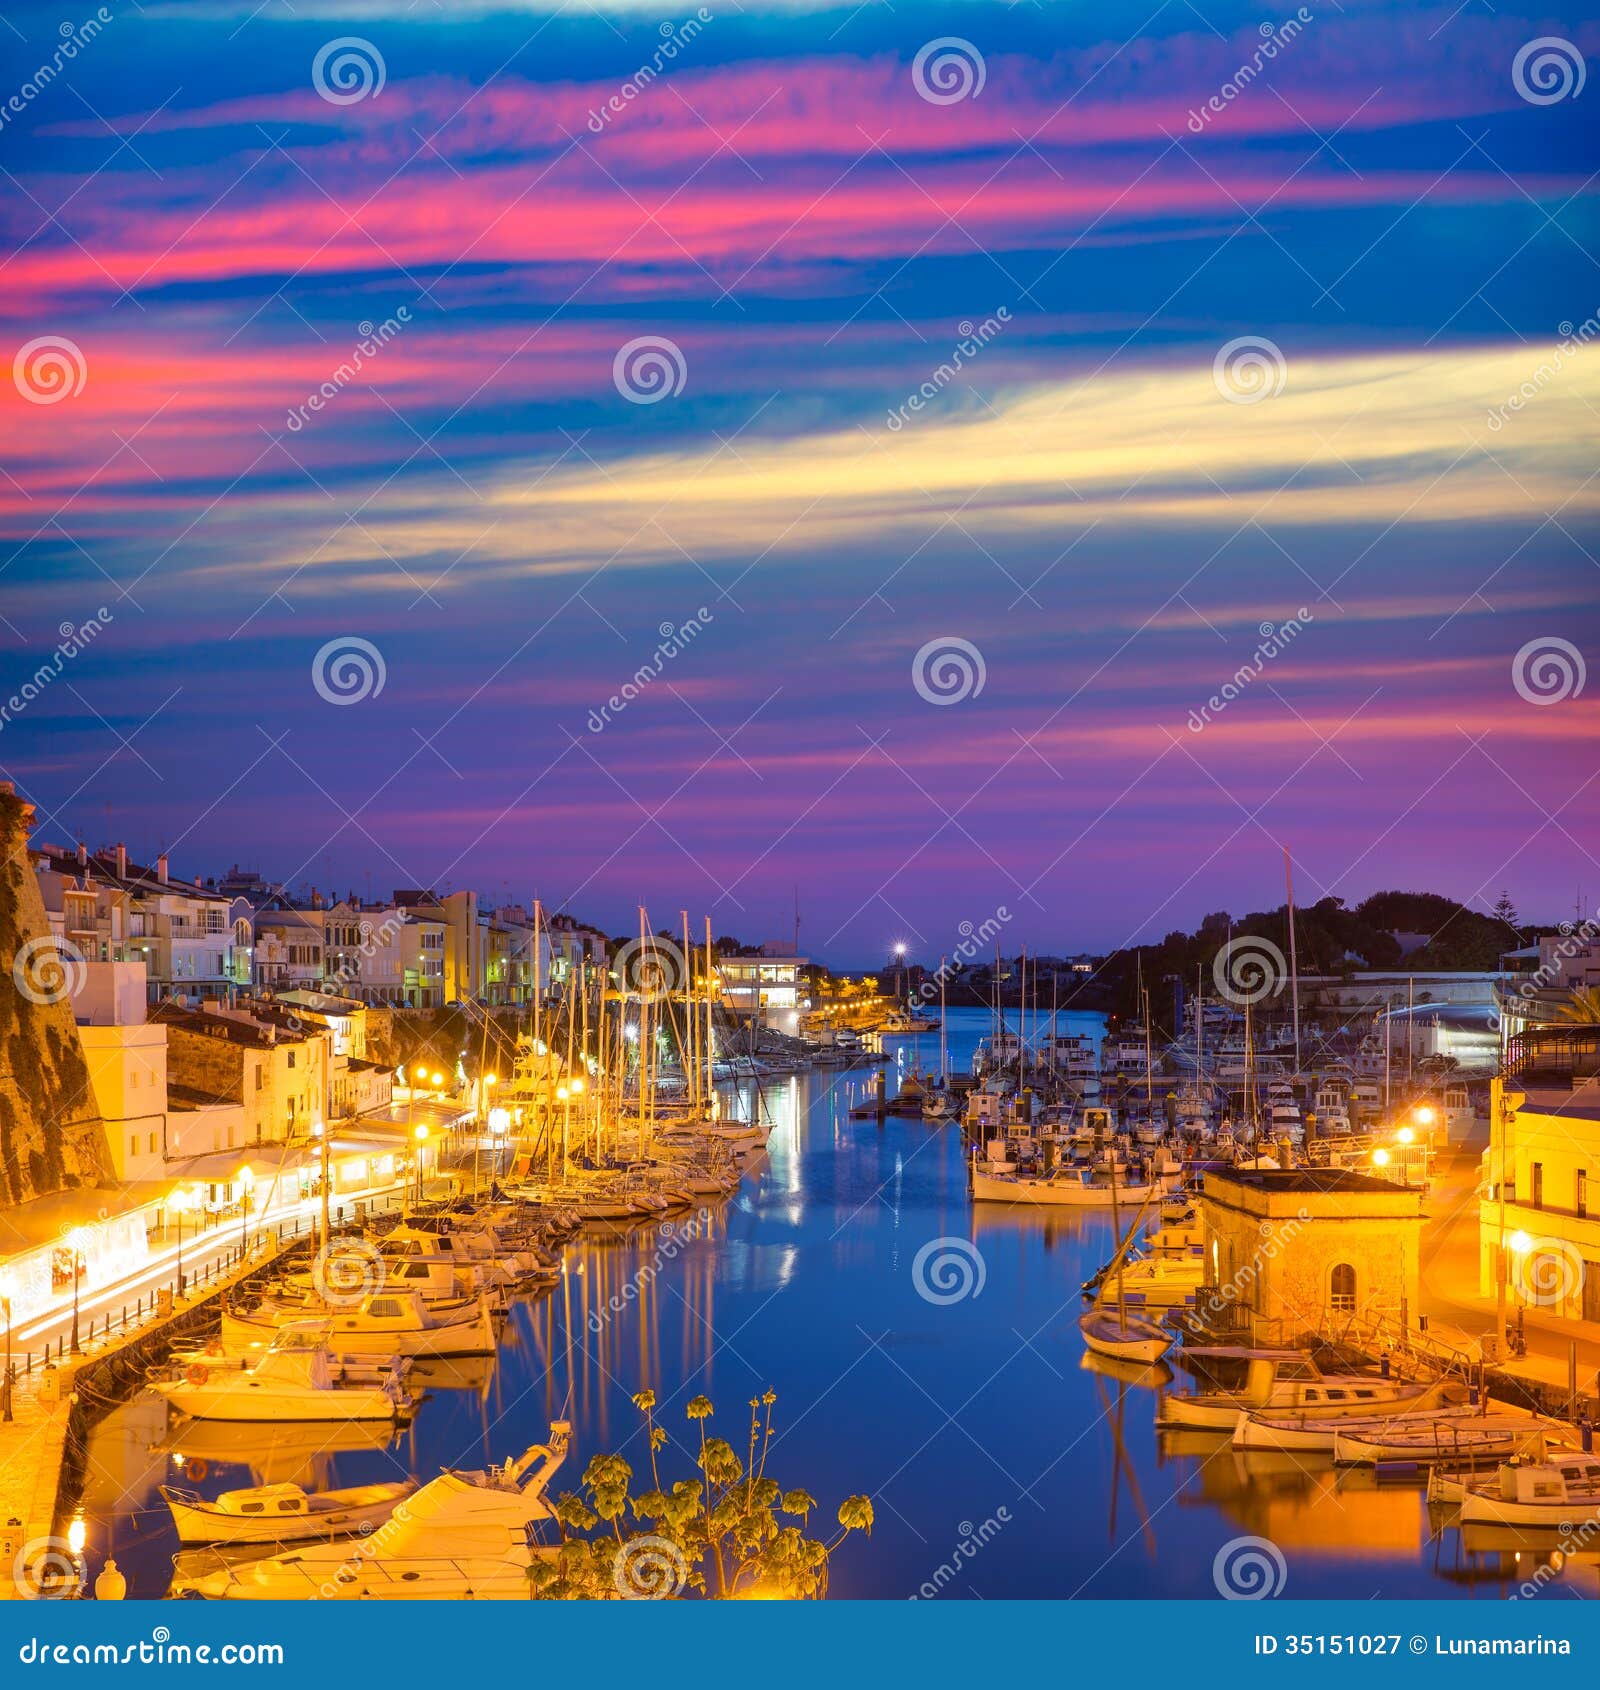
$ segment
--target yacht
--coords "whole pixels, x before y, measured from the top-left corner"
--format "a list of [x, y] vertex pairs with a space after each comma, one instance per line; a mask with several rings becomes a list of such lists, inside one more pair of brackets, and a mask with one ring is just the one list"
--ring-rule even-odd
[[1110, 1208], [1114, 1202], [1138, 1204], [1159, 1191], [1152, 1182], [1116, 1180], [1115, 1195], [1111, 1181], [1088, 1169], [1062, 1168], [1039, 1174], [982, 1172], [975, 1161], [971, 1175], [971, 1189], [974, 1200], [1072, 1207]]
[[568, 1452], [571, 1424], [553, 1421], [548, 1444], [531, 1446], [518, 1460], [485, 1470], [447, 1470], [398, 1505], [389, 1519], [362, 1542], [312, 1545], [290, 1553], [234, 1566], [224, 1565], [174, 1584], [172, 1595], [191, 1594], [214, 1600], [330, 1599], [334, 1600], [527, 1599], [534, 1562], [557, 1552], [531, 1544], [531, 1528], [553, 1517], [543, 1493]]
[[[365, 1355], [402, 1355], [415, 1358], [495, 1353], [495, 1331], [487, 1301], [480, 1297], [453, 1307], [429, 1307], [418, 1293], [388, 1288], [365, 1297], [355, 1308], [335, 1311], [326, 1316], [331, 1344], [342, 1353]], [[224, 1343], [244, 1343], [272, 1333], [300, 1311], [269, 1302], [245, 1314], [226, 1310], [221, 1318]]]
[[252, 1367], [211, 1369], [204, 1361], [190, 1364], [178, 1378], [152, 1382], [151, 1388], [182, 1413], [203, 1420], [262, 1422], [356, 1421], [393, 1422], [409, 1409], [409, 1400], [399, 1382], [392, 1378], [377, 1386], [339, 1386], [333, 1375], [325, 1331], [320, 1323], [290, 1324], [280, 1328], [271, 1346]]

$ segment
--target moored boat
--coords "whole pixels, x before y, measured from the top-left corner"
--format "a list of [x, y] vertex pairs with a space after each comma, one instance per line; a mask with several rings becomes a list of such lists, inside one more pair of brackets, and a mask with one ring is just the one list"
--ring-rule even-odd
[[219, 1600], [325, 1599], [352, 1600], [527, 1598], [530, 1570], [536, 1559], [556, 1553], [530, 1544], [531, 1527], [552, 1517], [543, 1493], [567, 1454], [571, 1424], [554, 1421], [547, 1444], [531, 1446], [517, 1461], [481, 1471], [447, 1470], [399, 1504], [388, 1521], [360, 1542], [310, 1545], [290, 1553], [233, 1566], [224, 1560], [207, 1572], [190, 1567], [171, 1592]]
[[175, 1408], [194, 1419], [255, 1422], [394, 1421], [410, 1407], [401, 1383], [391, 1377], [378, 1386], [340, 1386], [335, 1379], [321, 1323], [292, 1323], [280, 1328], [273, 1343], [252, 1367], [212, 1369], [204, 1363], [193, 1363], [174, 1379], [153, 1381], [151, 1387]]
[[163, 1485], [159, 1489], [172, 1514], [181, 1544], [259, 1545], [284, 1544], [371, 1531], [389, 1519], [396, 1507], [417, 1489], [417, 1481], [410, 1479], [310, 1494], [294, 1483], [270, 1484], [224, 1492], [211, 1501], [192, 1491]]

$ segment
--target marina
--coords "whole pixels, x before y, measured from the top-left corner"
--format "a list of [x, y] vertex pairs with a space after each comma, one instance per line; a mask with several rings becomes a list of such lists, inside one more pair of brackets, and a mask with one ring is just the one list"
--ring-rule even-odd
[[[1378, 1580], [1392, 1593], [1444, 1596], [1528, 1576], [1512, 1554], [1472, 1549], [1429, 1497], [1427, 1469], [1400, 1484], [1336, 1464], [1333, 1446], [1307, 1453], [1236, 1451], [1225, 1404], [1208, 1416], [1183, 1408], [1198, 1381], [1173, 1361], [1158, 1368], [1101, 1358], [1079, 1337], [1080, 1287], [1114, 1257], [1110, 1209], [1063, 1213], [973, 1201], [960, 1128], [891, 1114], [879, 1123], [854, 1116], [869, 1080], [824, 1070], [725, 1092], [730, 1117], [771, 1121], [765, 1149], [747, 1159], [738, 1188], [667, 1217], [589, 1221], [563, 1240], [556, 1279], [510, 1300], [493, 1357], [413, 1366], [449, 1368], [423, 1381], [415, 1417], [395, 1434], [329, 1444], [316, 1428], [185, 1425], [155, 1391], [141, 1391], [94, 1426], [78, 1503], [91, 1541], [115, 1559], [139, 1597], [167, 1593], [181, 1542], [162, 1486], [205, 1504], [252, 1485], [282, 1487], [285, 1497], [427, 1484], [443, 1470], [492, 1467], [561, 1421], [571, 1423], [570, 1468], [612, 1448], [640, 1459], [631, 1396], [648, 1387], [668, 1414], [697, 1394], [731, 1405], [770, 1387], [779, 1392], [782, 1460], [820, 1494], [846, 1495], [872, 1473], [877, 1519], [872, 1538], [837, 1558], [831, 1582], [835, 1596], [913, 1595], [976, 1522], [1005, 1518], [947, 1596], [1211, 1594], [1211, 1559], [1229, 1539], [1267, 1527], [1317, 1594], [1355, 1596]], [[1350, 1410], [1407, 1408], [1419, 1388], [1320, 1373], [1300, 1380], [1286, 1356], [1248, 1364], [1237, 1403], [1270, 1408], [1292, 1390], [1308, 1415], [1347, 1390]], [[281, 1574], [235, 1566], [196, 1577], [209, 1594], [284, 1594], [336, 1553], [331, 1548]], [[1559, 1584], [1593, 1596], [1600, 1555], [1557, 1555]], [[981, 1012], [952, 1011], [949, 1036], [955, 1061], [969, 1060], [984, 1032]], [[440, 1559], [424, 1541], [400, 1556], [439, 1594]], [[912, 1040], [888, 1039], [890, 1085], [912, 1068]], [[1212, 1353], [1191, 1365], [1224, 1372], [1230, 1358]]]

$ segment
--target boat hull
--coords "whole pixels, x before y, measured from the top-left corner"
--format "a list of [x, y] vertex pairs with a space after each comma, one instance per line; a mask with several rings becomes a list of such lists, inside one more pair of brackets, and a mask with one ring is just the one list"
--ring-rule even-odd
[[416, 1490], [415, 1481], [403, 1481], [366, 1488], [371, 1494], [361, 1502], [302, 1514], [245, 1516], [227, 1513], [214, 1505], [188, 1501], [168, 1487], [161, 1486], [182, 1545], [270, 1546], [319, 1541], [371, 1531], [387, 1521], [402, 1501]]
[[1112, 1309], [1092, 1310], [1080, 1317], [1079, 1325], [1086, 1344], [1091, 1351], [1107, 1359], [1148, 1364], [1160, 1360], [1172, 1343], [1172, 1336], [1150, 1322], [1131, 1315], [1123, 1322]]
[[[975, 1200], [1081, 1208], [1109, 1209], [1113, 1206], [1110, 1187], [1093, 1186], [1074, 1180], [1046, 1178], [997, 1176], [974, 1170], [972, 1177], [972, 1195]], [[1117, 1188], [1116, 1204], [1136, 1206], [1154, 1191], [1154, 1186], [1138, 1185]]]

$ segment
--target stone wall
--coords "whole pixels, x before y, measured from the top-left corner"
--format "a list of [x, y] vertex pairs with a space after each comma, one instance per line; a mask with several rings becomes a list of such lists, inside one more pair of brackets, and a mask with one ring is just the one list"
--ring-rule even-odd
[[36, 876], [26, 848], [34, 809], [8, 789], [0, 789], [0, 1036], [0, 1209], [63, 1190], [96, 1186], [109, 1180], [111, 1164], [104, 1126], [95, 1100], [70, 1001], [80, 960], [59, 950], [51, 936]]

